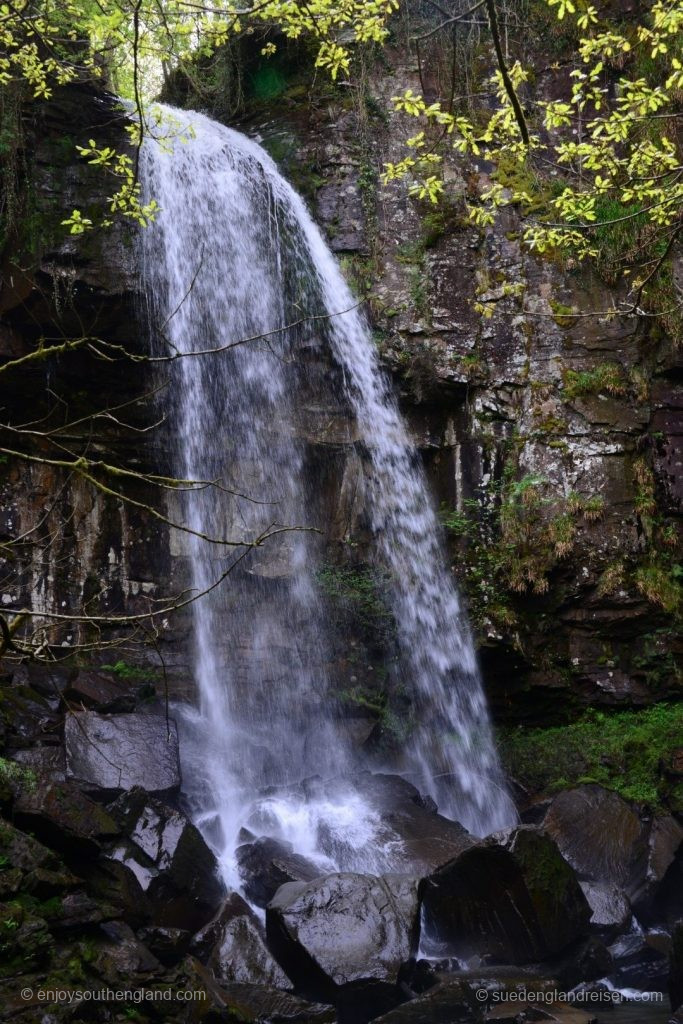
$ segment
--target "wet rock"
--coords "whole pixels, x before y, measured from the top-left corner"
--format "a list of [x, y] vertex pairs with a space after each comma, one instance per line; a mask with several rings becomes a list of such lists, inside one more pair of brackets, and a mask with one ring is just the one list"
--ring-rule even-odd
[[608, 975], [614, 966], [613, 956], [600, 937], [590, 936], [564, 952], [559, 962], [552, 961], [551, 965], [558, 981], [558, 988], [567, 991], [574, 988], [579, 984], [603, 978]]
[[50, 927], [55, 930], [78, 928], [99, 923], [117, 916], [115, 909], [109, 905], [97, 901], [85, 892], [77, 891], [64, 896], [49, 917]]
[[110, 857], [100, 857], [97, 862], [81, 866], [81, 872], [87, 882], [89, 893], [111, 905], [132, 925], [136, 927], [148, 922], [152, 918], [153, 909], [134, 872], [128, 865]]
[[188, 951], [192, 937], [190, 932], [186, 929], [157, 926], [151, 926], [140, 929], [137, 934], [138, 938], [164, 966], [172, 966], [181, 961]]
[[193, 931], [201, 927], [214, 915], [224, 896], [223, 886], [219, 879], [216, 859], [199, 832], [183, 813], [166, 805], [138, 788], [118, 798], [111, 806], [112, 813], [130, 842], [118, 845], [110, 853], [134, 873], [152, 908], [155, 923], [169, 927], [187, 928]]
[[661, 884], [682, 848], [683, 840], [683, 828], [677, 820], [668, 814], [653, 818], [648, 838], [647, 859], [644, 874], [633, 881], [630, 892], [632, 902], [637, 915], [641, 919], [649, 923], [655, 923], [656, 915], [652, 913], [654, 902]]
[[79, 670], [70, 680], [63, 694], [69, 700], [90, 709], [109, 712], [129, 712], [134, 709], [136, 702], [135, 692], [131, 692], [131, 684], [108, 673], [91, 670]]
[[67, 776], [77, 780], [87, 789], [102, 790], [114, 793], [140, 786], [150, 793], [163, 794], [177, 790], [180, 784], [180, 770], [176, 723], [158, 715], [136, 713], [107, 716], [88, 711], [67, 714], [64, 729]]
[[[376, 820], [376, 833], [373, 837], [371, 854], [386, 861], [382, 868], [388, 871], [412, 874], [427, 874], [451, 859], [474, 843], [474, 839], [461, 825], [438, 814], [433, 800], [421, 794], [415, 786], [400, 776], [389, 774], [365, 772], [332, 781], [309, 780], [306, 788], [307, 796], [342, 802], [350, 796], [362, 799], [369, 812]], [[323, 835], [318, 835], [318, 844], [323, 851], [336, 860], [339, 855], [339, 837]], [[354, 849], [344, 850], [344, 858], [353, 862]]]
[[600, 883], [588, 882], [582, 882], [581, 887], [592, 911], [591, 927], [607, 939], [613, 938], [627, 929], [632, 916], [631, 906], [623, 891], [617, 887]]
[[249, 906], [238, 893], [231, 893], [217, 914], [192, 940], [192, 951], [212, 970], [215, 977], [221, 984], [239, 983], [268, 985], [275, 988], [291, 988], [291, 983], [268, 949], [263, 926]]
[[500, 844], [512, 854], [521, 872], [524, 883], [531, 899], [547, 956], [560, 952], [578, 938], [586, 933], [590, 915], [590, 909], [574, 871], [560, 853], [556, 844], [546, 833], [532, 826], [522, 826], [508, 832]]
[[683, 827], [671, 816], [655, 817], [651, 822], [642, 821], [632, 806], [617, 794], [600, 786], [591, 784], [561, 793], [553, 800], [542, 825], [556, 841], [563, 854], [583, 880], [622, 888], [640, 918], [648, 921], [659, 888], [683, 841]]
[[92, 854], [98, 851], [100, 842], [117, 834], [119, 830], [114, 820], [103, 807], [84, 794], [73, 781], [59, 782], [39, 782], [33, 789], [26, 789], [14, 802], [14, 817], [18, 824], [34, 833], [37, 837], [48, 845], [66, 853]]
[[31, 770], [39, 777], [47, 781], [62, 782], [66, 780], [66, 766], [63, 746], [48, 746], [31, 748], [15, 752], [13, 759]]
[[635, 875], [643, 871], [647, 856], [647, 839], [644, 828], [638, 816], [628, 803], [617, 794], [592, 783], [559, 794], [553, 801], [543, 821], [543, 827], [555, 840], [563, 855], [582, 879], [627, 887]]
[[652, 932], [644, 934], [630, 934], [617, 940], [609, 949], [614, 961], [614, 969], [609, 975], [610, 981], [618, 988], [635, 988], [648, 991], [666, 991], [670, 965], [671, 939], [663, 933]]
[[321, 869], [310, 861], [294, 852], [292, 844], [267, 837], [261, 837], [250, 843], [237, 847], [236, 856], [239, 873], [244, 885], [244, 892], [248, 899], [258, 906], [265, 908], [280, 887], [287, 882], [298, 881], [310, 881], [321, 876]]
[[683, 921], [679, 921], [674, 928], [672, 935], [672, 944], [668, 982], [668, 990], [672, 1009], [676, 1010], [683, 1005]]
[[571, 869], [548, 836], [530, 825], [513, 830], [504, 838], [505, 846], [488, 843], [471, 847], [423, 881], [422, 890], [428, 931], [451, 944], [456, 955], [468, 958], [474, 954], [490, 956], [495, 962], [520, 964], [546, 959], [560, 951], [587, 931], [590, 909]]
[[3, 820], [0, 823], [0, 854], [4, 859], [7, 869], [13, 869], [19, 871], [22, 875], [30, 873], [38, 869], [53, 871], [65, 871], [64, 865], [55, 852], [49, 849], [41, 843], [33, 836], [25, 833], [7, 821]]
[[196, 988], [201, 988], [207, 993], [208, 1001], [215, 1009], [202, 1017], [213, 1024], [228, 1023], [236, 1020], [248, 1024], [334, 1024], [338, 1019], [335, 1009], [328, 1005], [308, 1002], [288, 992], [259, 985], [233, 984], [222, 986], [214, 978], [211, 972], [195, 959], [191, 959], [191, 965], [194, 976], [192, 980]]
[[309, 882], [291, 882], [282, 886], [268, 906], [266, 920], [269, 945], [289, 976], [302, 990], [324, 999], [343, 999], [342, 989], [363, 990], [366, 997], [389, 995], [396, 985], [401, 964], [416, 952], [419, 931], [417, 880], [401, 876], [378, 877], [351, 873], [339, 873]]
[[112, 983], [135, 974], [160, 970], [159, 962], [142, 942], [138, 940], [130, 926], [121, 921], [111, 921], [100, 926], [102, 931], [109, 941], [105, 945], [100, 951], [95, 963], [97, 969], [108, 982]]
[[482, 1003], [477, 1002], [472, 987], [459, 981], [452, 981], [442, 983], [420, 996], [393, 1009], [376, 1019], [376, 1024], [479, 1024], [485, 1020], [485, 1013]]

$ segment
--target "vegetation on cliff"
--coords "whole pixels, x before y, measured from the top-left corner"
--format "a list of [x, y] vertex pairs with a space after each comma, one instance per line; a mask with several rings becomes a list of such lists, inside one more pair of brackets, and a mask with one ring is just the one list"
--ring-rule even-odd
[[530, 729], [519, 726], [502, 730], [500, 734], [501, 754], [511, 776], [528, 794], [547, 795], [585, 783], [598, 783], [617, 792], [625, 798], [656, 807], [665, 806], [677, 813], [683, 812], [683, 783], [676, 769], [672, 770], [673, 757], [683, 734], [683, 705], [660, 704], [647, 709], [618, 711], [611, 714], [593, 709], [577, 720], [567, 725]]

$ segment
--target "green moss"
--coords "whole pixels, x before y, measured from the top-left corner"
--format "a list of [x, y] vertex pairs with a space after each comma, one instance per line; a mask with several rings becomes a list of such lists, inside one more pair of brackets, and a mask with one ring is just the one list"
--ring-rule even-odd
[[111, 665], [107, 664], [100, 667], [102, 671], [110, 672], [121, 680], [136, 683], [153, 683], [159, 679], [159, 671], [154, 669], [146, 668], [129, 664], [122, 660], [120, 660]]
[[577, 321], [575, 314], [576, 312], [573, 308], [551, 299], [550, 304], [553, 314], [554, 321], [561, 327], [565, 329], [569, 329], [575, 325]]
[[522, 726], [500, 730], [500, 746], [502, 758], [511, 776], [533, 793], [552, 793], [588, 781], [598, 783], [616, 791], [626, 798], [649, 804], [654, 807], [660, 806], [666, 797], [666, 785], [660, 771], [660, 761], [678, 745], [683, 731], [683, 704], [659, 704], [641, 711], [627, 711], [608, 714], [590, 710], [583, 718], [568, 725], [549, 728], [526, 729]]

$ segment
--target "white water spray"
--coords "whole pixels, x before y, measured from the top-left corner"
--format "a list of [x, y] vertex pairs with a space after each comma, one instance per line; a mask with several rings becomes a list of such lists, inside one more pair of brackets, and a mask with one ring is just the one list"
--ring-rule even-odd
[[[412, 700], [414, 724], [401, 765], [412, 782], [435, 798], [440, 810], [481, 836], [513, 822], [516, 816], [501, 775], [469, 629], [447, 566], [439, 529], [417, 453], [406, 432], [387, 378], [379, 366], [369, 328], [307, 208], [262, 148], [244, 136], [195, 113], [171, 111], [174, 123], [190, 129], [193, 139], [168, 147], [149, 137], [144, 144], [141, 171], [146, 192], [162, 206], [156, 223], [143, 232], [144, 275], [155, 331], [168, 353], [182, 355], [173, 365], [172, 415], [177, 435], [176, 473], [190, 479], [221, 480], [224, 490], [212, 488], [186, 496], [184, 519], [198, 535], [248, 542], [288, 526], [319, 526], [315, 490], [306, 479], [306, 445], [300, 440], [299, 401], [323, 355], [341, 370], [341, 401], [355, 418], [375, 564], [382, 566], [397, 630], [403, 683]], [[294, 784], [309, 775], [340, 776], [357, 768], [341, 727], [338, 698], [329, 680], [327, 612], [314, 576], [323, 548], [318, 534], [296, 530], [280, 533], [252, 552], [190, 536], [185, 549], [193, 586], [198, 593], [210, 587], [238, 556], [245, 556], [223, 584], [194, 605], [195, 670], [200, 694], [200, 708], [184, 715], [184, 789], [197, 821], [222, 857], [227, 880], [234, 884], [232, 854], [241, 826], [269, 814], [275, 831], [293, 840], [300, 851], [315, 854], [310, 834], [327, 815], [327, 833], [348, 834], [348, 849], [372, 848], [372, 814], [351, 796], [344, 807], [299, 808], [290, 800], [257, 802], [265, 786]], [[223, 352], [186, 358], [186, 354], [221, 348]], [[260, 339], [225, 349], [226, 345], [261, 335]]]

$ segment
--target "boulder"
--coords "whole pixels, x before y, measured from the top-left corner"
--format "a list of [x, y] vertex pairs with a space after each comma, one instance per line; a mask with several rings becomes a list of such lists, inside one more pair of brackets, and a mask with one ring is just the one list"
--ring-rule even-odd
[[311, 881], [321, 875], [321, 869], [305, 858], [294, 853], [292, 844], [267, 837], [260, 837], [253, 842], [244, 844], [236, 849], [236, 857], [239, 873], [243, 882], [245, 895], [252, 903], [265, 908], [282, 884], [293, 881]]
[[116, 835], [119, 830], [111, 815], [99, 804], [92, 800], [72, 781], [57, 782], [39, 781], [33, 788], [24, 790], [14, 803], [14, 816], [17, 823], [26, 828], [48, 845], [67, 854], [91, 855], [97, 852], [102, 841]]
[[239, 1021], [243, 1024], [334, 1024], [338, 1019], [334, 1007], [309, 1002], [290, 993], [263, 985], [258, 986], [238, 983], [223, 986], [216, 981], [209, 969], [205, 967], [195, 958], [189, 958], [190, 976], [188, 986], [203, 990], [206, 994], [208, 1004], [213, 1008], [204, 1019], [212, 1021]]
[[512, 854], [519, 869], [531, 901], [542, 936], [543, 945], [550, 956], [560, 952], [587, 932], [591, 912], [574, 871], [560, 853], [556, 844], [547, 834], [538, 828], [530, 825], [509, 830], [499, 843]]
[[403, 876], [373, 876], [339, 872], [310, 882], [290, 882], [281, 887], [267, 909], [266, 923], [269, 946], [297, 987], [317, 998], [339, 1001], [352, 994], [348, 989], [363, 990], [368, 1000], [386, 997], [396, 1002], [395, 994], [400, 966], [416, 951], [419, 932], [419, 906], [416, 880]]
[[610, 973], [614, 966], [612, 954], [599, 936], [592, 935], [566, 950], [558, 960], [551, 961], [549, 965], [553, 974], [557, 979], [557, 986], [559, 990], [568, 991], [583, 983], [604, 978]]
[[249, 906], [239, 894], [231, 893], [213, 919], [193, 937], [191, 949], [212, 971], [217, 981], [222, 984], [240, 983], [266, 985], [276, 988], [291, 988], [291, 983], [268, 949], [263, 926]]
[[581, 886], [592, 912], [590, 924], [592, 928], [607, 940], [614, 938], [626, 930], [630, 923], [632, 915], [630, 903], [622, 890], [615, 886], [592, 882], [581, 882]]
[[89, 864], [83, 864], [80, 870], [86, 881], [91, 894], [113, 906], [122, 917], [135, 927], [141, 926], [152, 918], [152, 907], [135, 873], [130, 866], [110, 856], [100, 857], [97, 861]]
[[101, 715], [92, 711], [67, 714], [64, 727], [67, 777], [78, 780], [84, 788], [115, 793], [138, 786], [153, 794], [167, 794], [176, 791], [180, 785], [180, 768], [177, 729], [174, 720], [167, 721], [162, 715], [135, 713], [131, 714]]
[[627, 889], [634, 877], [644, 872], [647, 859], [647, 835], [641, 820], [630, 805], [617, 794], [598, 785], [590, 784], [560, 793], [552, 802], [543, 821], [543, 827], [555, 840], [563, 855], [576, 871], [580, 879], [620, 886]]
[[387, 1013], [375, 1019], [375, 1024], [482, 1024], [486, 1020], [484, 1005], [477, 1001], [472, 987], [460, 981], [444, 981], [422, 995], [391, 1010]]
[[160, 926], [151, 926], [140, 929], [137, 934], [138, 938], [163, 965], [172, 966], [181, 961], [188, 951], [192, 936], [188, 930], [179, 928], [171, 928]]
[[52, 930], [57, 931], [75, 928], [80, 930], [87, 925], [93, 925], [117, 917], [117, 912], [112, 906], [94, 899], [84, 891], [80, 890], [64, 895], [58, 903], [53, 901], [54, 904], [47, 918]]
[[655, 923], [656, 917], [653, 913], [653, 905], [661, 885], [682, 847], [683, 841], [683, 826], [669, 814], [654, 817], [649, 831], [646, 862], [644, 872], [632, 880], [630, 895], [637, 917], [649, 923]]
[[[459, 823], [439, 815], [431, 798], [423, 796], [415, 786], [400, 776], [380, 773], [365, 772], [331, 781], [310, 780], [306, 785], [307, 797], [316, 799], [322, 796], [329, 801], [342, 800], [349, 794], [360, 797], [377, 823], [371, 852], [378, 861], [384, 861], [383, 870], [414, 875], [428, 874], [457, 855], [476, 841]], [[317, 839], [323, 852], [338, 860], [337, 836], [328, 836], [323, 833]]]
[[81, 669], [70, 678], [63, 695], [69, 702], [78, 704], [86, 708], [109, 712], [130, 712], [135, 708], [136, 697], [129, 683], [112, 674], [101, 671]]
[[2, 871], [11, 870], [19, 871], [22, 875], [31, 873], [39, 869], [54, 871], [64, 871], [64, 866], [57, 854], [36, 840], [34, 836], [26, 834], [6, 820], [0, 820], [0, 855], [5, 866]]
[[671, 939], [664, 933], [656, 932], [641, 934], [632, 933], [619, 938], [609, 949], [614, 961], [613, 969], [608, 976], [613, 985], [618, 988], [633, 988], [648, 991], [666, 992], [670, 966]]
[[63, 746], [51, 746], [35, 747], [17, 751], [13, 755], [14, 760], [28, 768], [39, 778], [55, 782], [63, 782], [66, 778], [66, 767]]
[[672, 935], [672, 945], [670, 963], [670, 971], [668, 981], [668, 989], [672, 1010], [676, 1010], [683, 1005], [683, 920], [675, 925]]
[[110, 921], [100, 926], [102, 932], [106, 937], [106, 942], [100, 949], [94, 966], [109, 984], [114, 984], [123, 979], [129, 979], [131, 975], [158, 971], [161, 965], [145, 945], [138, 940], [130, 926], [121, 921]]
[[48, 931], [46, 921], [41, 917], [36, 916], [17, 901], [9, 903], [0, 903], [0, 913], [3, 973], [11, 973], [13, 964], [15, 970], [25, 971], [36, 968], [46, 963], [54, 946], [54, 942]]
[[642, 820], [631, 805], [616, 793], [592, 783], [563, 792], [554, 799], [545, 816], [543, 826], [556, 841], [563, 854], [582, 880], [623, 889], [638, 917], [650, 921], [657, 893], [683, 842], [683, 827], [671, 816], [659, 816], [649, 821]]
[[118, 844], [110, 855], [132, 871], [151, 906], [154, 922], [159, 925], [195, 930], [202, 927], [216, 912], [224, 896], [224, 888], [219, 876], [216, 858], [197, 829], [183, 813], [148, 795], [144, 790], [138, 788], [120, 796], [109, 808], [128, 841]]
[[421, 888], [428, 932], [451, 945], [456, 955], [467, 958], [475, 954], [487, 956], [499, 962], [519, 964], [550, 958], [587, 932], [590, 909], [571, 869], [548, 836], [533, 826], [523, 826], [502, 837], [504, 846], [490, 841], [471, 847], [423, 881]]

